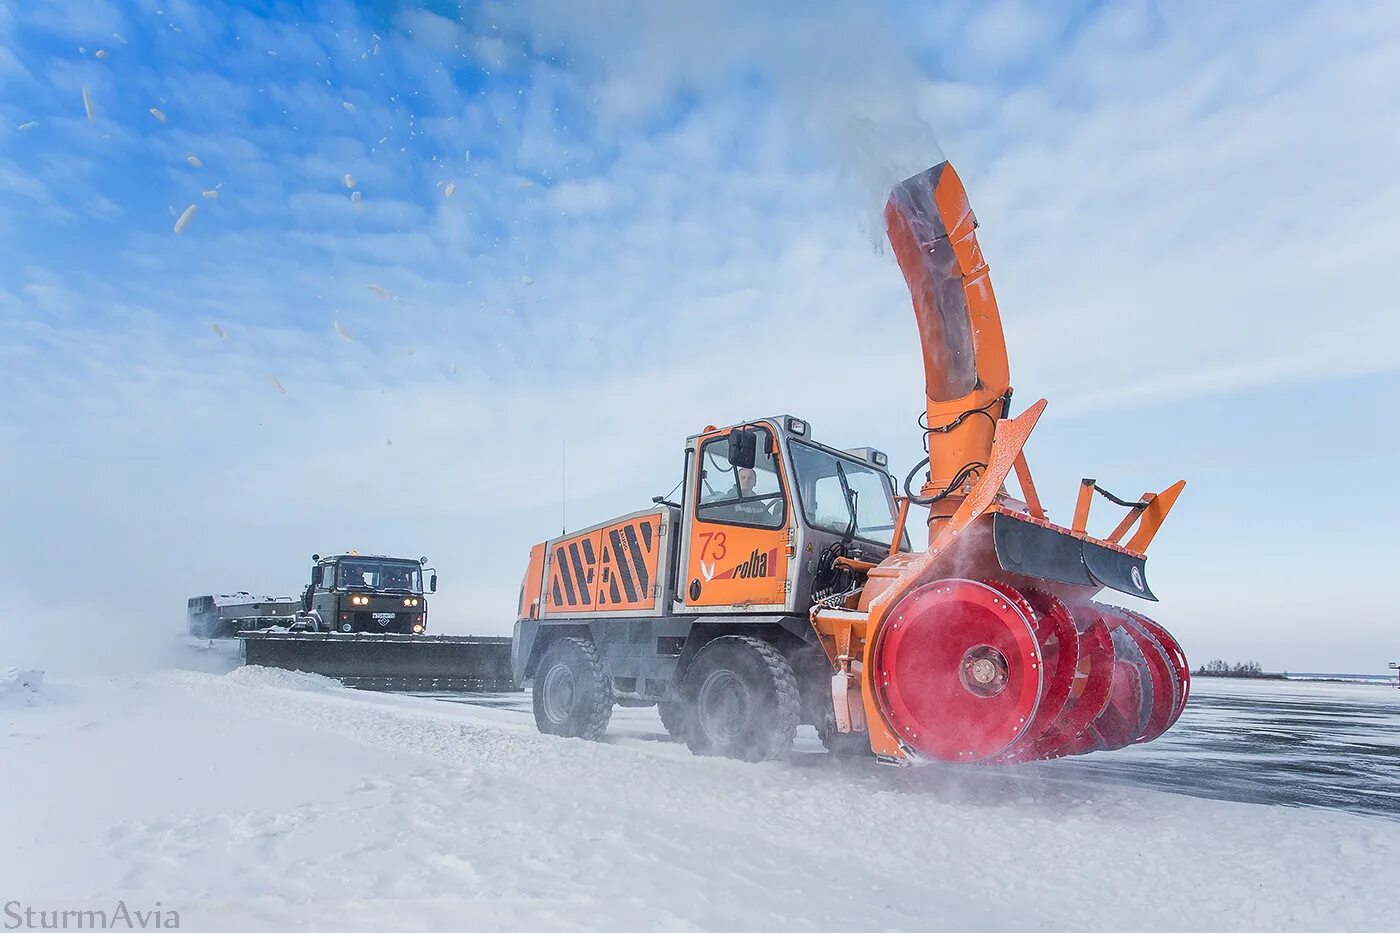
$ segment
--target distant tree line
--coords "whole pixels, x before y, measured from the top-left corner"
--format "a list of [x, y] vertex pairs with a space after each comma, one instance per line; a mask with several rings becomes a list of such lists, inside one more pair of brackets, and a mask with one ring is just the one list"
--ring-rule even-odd
[[1198, 675], [1207, 676], [1238, 677], [1267, 677], [1258, 661], [1237, 662], [1233, 664], [1220, 659], [1216, 659], [1203, 664], [1194, 672]]

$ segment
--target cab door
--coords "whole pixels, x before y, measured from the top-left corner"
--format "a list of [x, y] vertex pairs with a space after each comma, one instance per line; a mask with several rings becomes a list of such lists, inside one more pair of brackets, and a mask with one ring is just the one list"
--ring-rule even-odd
[[685, 525], [686, 543], [682, 567], [680, 611], [782, 612], [788, 603], [792, 508], [778, 440], [769, 425], [761, 424], [742, 427], [756, 435], [752, 468], [731, 461], [730, 433], [741, 428], [726, 429], [699, 438], [688, 478]]

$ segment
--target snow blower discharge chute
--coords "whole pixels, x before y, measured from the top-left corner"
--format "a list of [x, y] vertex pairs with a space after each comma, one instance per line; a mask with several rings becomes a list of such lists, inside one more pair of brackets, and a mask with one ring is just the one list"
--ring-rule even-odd
[[[1189, 668], [1178, 642], [1145, 615], [1095, 601], [1103, 588], [1154, 601], [1145, 573], [1145, 554], [1185, 483], [1127, 501], [1083, 479], [1070, 527], [1052, 524], [1041, 504], [1023, 448], [1047, 404], [1042, 399], [1012, 418], [1009, 366], [999, 314], [963, 185], [946, 161], [899, 184], [884, 210], [889, 239], [912, 296], [926, 373], [926, 405], [921, 417], [929, 457], [910, 473], [900, 496], [879, 450], [834, 448], [816, 442], [807, 421], [784, 415], [703, 431], [689, 439], [679, 502], [658, 497], [656, 507], [547, 541], [531, 551], [511, 655], [516, 680], [533, 679], [536, 722], [547, 733], [599, 738], [615, 705], [659, 704], [663, 723], [698, 753], [761, 760], [784, 753], [799, 723], [812, 723], [830, 750], [874, 754], [886, 760], [1010, 763], [1116, 748], [1157, 738], [1180, 717], [1189, 693]], [[1106, 538], [1087, 533], [1090, 506], [1098, 495], [1125, 512]], [[929, 507], [928, 548], [913, 551], [904, 526], [912, 503]], [[910, 487], [925, 462], [928, 476], [917, 493]], [[1013, 472], [1021, 499], [1006, 491]]]

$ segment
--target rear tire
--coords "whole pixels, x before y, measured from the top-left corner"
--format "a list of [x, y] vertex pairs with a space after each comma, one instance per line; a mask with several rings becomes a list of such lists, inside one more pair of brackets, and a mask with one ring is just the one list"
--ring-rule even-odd
[[598, 740], [604, 736], [610, 720], [614, 701], [611, 685], [596, 647], [587, 638], [569, 637], [555, 642], [545, 653], [536, 670], [533, 683], [533, 708], [538, 730], [544, 734]]
[[799, 687], [788, 659], [772, 645], [749, 636], [723, 636], [706, 644], [690, 665], [684, 680], [685, 739], [693, 754], [728, 757], [751, 762], [769, 761], [789, 751], [800, 719]]

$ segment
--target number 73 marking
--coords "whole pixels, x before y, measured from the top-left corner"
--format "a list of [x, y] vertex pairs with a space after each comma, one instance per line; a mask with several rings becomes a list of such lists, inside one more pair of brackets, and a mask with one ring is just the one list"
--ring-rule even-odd
[[724, 531], [716, 532], [699, 532], [698, 537], [702, 541], [698, 556], [699, 560], [704, 561], [712, 545], [716, 548], [711, 558], [716, 561], [721, 560], [727, 555], [727, 537]]

